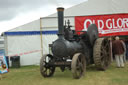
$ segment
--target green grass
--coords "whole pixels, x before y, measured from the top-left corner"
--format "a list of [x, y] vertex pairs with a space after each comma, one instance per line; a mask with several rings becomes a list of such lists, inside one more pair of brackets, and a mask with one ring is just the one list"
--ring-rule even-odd
[[22, 67], [18, 69], [15, 69], [11, 68], [9, 73], [3, 75], [2, 74], [3, 78], [4, 79], [0, 80], [0, 85], [128, 85], [128, 61], [125, 66], [125, 68], [116, 68], [116, 67], [115, 63], [111, 63], [113, 64], [105, 71], [97, 71], [94, 66], [92, 66], [88, 67], [86, 72], [85, 76], [80, 79], [77, 80], [72, 78], [72, 74], [71, 71], [67, 70], [65, 72], [61, 72], [59, 68], [56, 71], [53, 77], [49, 78], [43, 78], [40, 74], [39, 70], [39, 66], [30, 66]]

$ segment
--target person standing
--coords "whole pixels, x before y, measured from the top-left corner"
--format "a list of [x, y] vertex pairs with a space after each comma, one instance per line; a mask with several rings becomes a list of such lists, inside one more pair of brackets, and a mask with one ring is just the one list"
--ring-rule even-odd
[[124, 67], [124, 63], [123, 59], [124, 51], [125, 50], [122, 42], [119, 38], [120, 37], [116, 36], [115, 39], [112, 44], [113, 53], [114, 53], [117, 66], [118, 67]]
[[124, 48], [124, 52], [123, 57], [124, 63], [126, 63], [126, 46], [123, 40], [122, 39], [122, 43]]

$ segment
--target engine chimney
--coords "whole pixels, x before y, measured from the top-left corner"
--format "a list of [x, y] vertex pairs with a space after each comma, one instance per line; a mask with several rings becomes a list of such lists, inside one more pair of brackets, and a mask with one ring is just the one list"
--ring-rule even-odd
[[64, 12], [63, 14], [64, 8], [63, 7], [59, 7], [57, 8], [58, 14], [58, 36], [59, 38], [63, 38], [64, 36], [64, 27], [63, 18], [64, 20], [63, 16]]

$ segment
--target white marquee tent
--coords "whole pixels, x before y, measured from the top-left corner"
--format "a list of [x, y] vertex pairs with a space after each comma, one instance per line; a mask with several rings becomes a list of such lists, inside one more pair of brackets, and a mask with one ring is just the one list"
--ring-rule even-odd
[[[25, 65], [32, 65], [39, 64], [42, 53], [44, 54], [49, 53], [49, 51], [48, 44], [53, 43], [51, 42], [58, 38], [57, 37], [56, 35], [58, 26], [57, 25], [57, 15], [56, 13], [46, 17], [44, 17], [42, 18], [29, 23], [22, 26], [17, 27], [8, 31], [4, 33], [5, 41], [5, 50], [6, 56], [12, 56], [19, 55], [20, 57], [20, 61], [22, 66]], [[77, 16], [81, 16], [96, 15], [113, 14], [124, 13], [128, 13], [128, 5], [127, 7], [128, 0], [89, 0], [85, 2], [72, 7], [67, 9], [64, 10], [65, 20], [69, 19], [71, 21], [71, 25], [73, 25], [73, 30], [75, 25], [74, 17]], [[42, 33], [39, 31], [43, 31]], [[43, 47], [43, 52], [42, 50]]]

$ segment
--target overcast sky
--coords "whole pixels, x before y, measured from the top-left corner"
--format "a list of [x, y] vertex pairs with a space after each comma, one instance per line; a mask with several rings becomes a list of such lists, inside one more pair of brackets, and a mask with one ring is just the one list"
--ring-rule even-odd
[[56, 8], [62, 6], [65, 8], [67, 8], [77, 4], [81, 3], [85, 1], [88, 1], [86, 0], [0, 0], [0, 33], [1, 33], [8, 30], [24, 24], [40, 18], [40, 17], [44, 17], [56, 12]]

